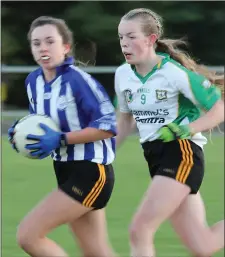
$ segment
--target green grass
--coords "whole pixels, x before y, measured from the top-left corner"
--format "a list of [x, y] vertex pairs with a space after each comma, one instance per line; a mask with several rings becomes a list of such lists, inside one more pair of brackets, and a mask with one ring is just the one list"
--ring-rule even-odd
[[[40, 161], [34, 160], [27, 160], [12, 150], [4, 137], [2, 141], [2, 187], [2, 257], [22, 257], [27, 256], [17, 246], [15, 237], [18, 224], [25, 214], [43, 197], [55, 187], [56, 183], [52, 167], [52, 163], [50, 159]], [[142, 151], [136, 138], [131, 137], [119, 150], [116, 161], [114, 165], [116, 176], [116, 183], [114, 193], [107, 209], [107, 214], [110, 238], [113, 246], [121, 257], [129, 257], [128, 232], [128, 228], [130, 221], [141, 198], [149, 183], [147, 167], [142, 155]], [[207, 212], [207, 218], [210, 225], [224, 217], [224, 146], [223, 148], [224, 138], [216, 135], [213, 139], [213, 144], [209, 142], [205, 148], [206, 160], [206, 170], [205, 179], [202, 187], [201, 192], [205, 201]], [[178, 257], [189, 256], [186, 250], [179, 241], [168, 223], [164, 223], [157, 233], [156, 240], [157, 257]], [[79, 256], [78, 251], [71, 235], [66, 226], [63, 226], [51, 232], [50, 237], [58, 242], [72, 256]], [[220, 251], [215, 257], [220, 257], [224, 256], [224, 251]]]

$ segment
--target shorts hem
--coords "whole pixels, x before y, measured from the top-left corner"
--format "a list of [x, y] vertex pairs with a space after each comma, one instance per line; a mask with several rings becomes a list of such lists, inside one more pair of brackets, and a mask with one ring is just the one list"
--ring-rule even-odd
[[181, 184], [188, 186], [190, 189], [190, 193], [188, 194], [198, 194], [196, 193], [200, 190], [193, 189], [188, 183], [183, 183], [177, 180], [172, 176], [165, 174], [159, 174], [161, 173], [157, 174], [157, 172], [152, 178], [155, 176], [161, 176], [168, 177], [176, 181]]
[[83, 206], [90, 209], [91, 210], [96, 210], [105, 208], [107, 206], [94, 206], [94, 205], [89, 207], [83, 204], [83, 200], [82, 200], [77, 197], [71, 192], [67, 190], [63, 187], [59, 185], [58, 188], [59, 189], [63, 192], [69, 197], [73, 199], [73, 200], [78, 202]]

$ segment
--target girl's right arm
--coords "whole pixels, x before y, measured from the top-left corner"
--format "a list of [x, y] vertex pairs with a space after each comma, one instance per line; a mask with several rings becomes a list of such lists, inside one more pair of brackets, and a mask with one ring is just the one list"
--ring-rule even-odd
[[127, 113], [119, 112], [119, 117], [117, 121], [117, 129], [116, 144], [116, 148], [117, 148], [121, 145], [128, 135], [129, 135], [133, 132], [137, 130], [136, 123], [131, 113]]
[[118, 70], [117, 70], [115, 74], [115, 90], [118, 103], [117, 128], [116, 144], [116, 148], [118, 148], [126, 138], [129, 135], [134, 131], [137, 130], [136, 123], [129, 108], [123, 91], [120, 86], [123, 82], [120, 82], [120, 78]]

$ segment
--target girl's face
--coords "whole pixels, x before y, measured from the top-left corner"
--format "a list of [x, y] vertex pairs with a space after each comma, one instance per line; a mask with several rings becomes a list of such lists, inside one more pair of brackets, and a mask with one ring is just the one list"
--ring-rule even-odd
[[65, 57], [66, 54], [70, 51], [70, 47], [69, 44], [65, 44], [63, 43], [63, 39], [59, 32], [58, 31], [56, 25], [52, 25], [48, 24], [50, 25], [45, 25], [37, 27], [32, 31], [31, 36], [31, 48], [34, 60], [45, 70], [49, 70], [53, 69], [64, 61]]
[[121, 20], [121, 21], [118, 28], [118, 33], [119, 35], [121, 48], [127, 62], [127, 63], [135, 65], [146, 61], [147, 57], [148, 59], [150, 49], [153, 48], [156, 39], [156, 35], [152, 34], [153, 35], [148, 35], [146, 36], [142, 31], [140, 22], [137, 20]]

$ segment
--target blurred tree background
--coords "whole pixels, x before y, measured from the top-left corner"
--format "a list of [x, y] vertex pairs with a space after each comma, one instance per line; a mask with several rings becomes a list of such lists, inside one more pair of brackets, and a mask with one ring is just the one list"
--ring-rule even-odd
[[[202, 63], [209, 65], [224, 65], [225, 21], [224, 10], [225, 2], [208, 1], [210, 2], [196, 1], [187, 2], [185, 1], [142, 1], [138, 2], [132, 1], [95, 1], [91, 2], [87, 1], [65, 1], [58, 2], [54, 1], [32, 2], [10, 2], [2, 1], [2, 40], [1, 63], [7, 65], [35, 65], [30, 52], [30, 48], [27, 39], [27, 32], [32, 21], [39, 16], [44, 15], [54, 16], [65, 20], [74, 34], [75, 50], [75, 57], [80, 60], [94, 62], [93, 55], [96, 50], [96, 65], [112, 66], [121, 64], [124, 60], [120, 50], [117, 32], [117, 27], [122, 16], [131, 9], [143, 7], [150, 8], [162, 16], [164, 20], [164, 36], [171, 38], [178, 38], [186, 36], [189, 42], [189, 53]], [[12, 104], [21, 108], [26, 108], [27, 104], [26, 94], [24, 86], [24, 80], [27, 74], [7, 74], [7, 80], [10, 86], [7, 103]], [[113, 82], [114, 74], [93, 74], [105, 87], [112, 99], [114, 92], [114, 87]]]

